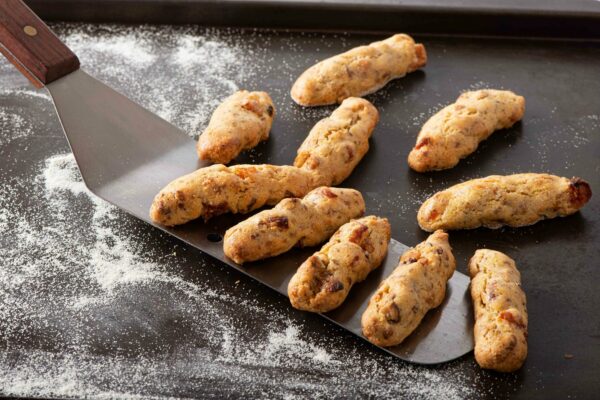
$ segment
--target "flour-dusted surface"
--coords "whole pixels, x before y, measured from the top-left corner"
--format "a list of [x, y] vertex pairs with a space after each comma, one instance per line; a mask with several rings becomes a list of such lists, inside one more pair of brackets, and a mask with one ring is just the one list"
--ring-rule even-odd
[[[254, 299], [254, 291], [237, 280], [229, 288], [209, 286], [206, 282], [209, 264], [199, 263], [200, 276], [189, 280], [177, 270], [181, 260], [189, 258], [186, 250], [174, 245], [172, 253], [154, 252], [149, 237], [136, 226], [122, 226], [128, 217], [88, 192], [80, 179], [72, 154], [58, 154], [47, 159], [36, 177], [0, 187], [2, 199], [13, 198], [16, 192], [41, 195], [41, 200], [26, 212], [20, 212], [12, 201], [3, 202], [2, 234], [11, 236], [1, 251], [4, 263], [0, 277], [0, 289], [5, 295], [0, 307], [0, 318], [5, 347], [0, 362], [0, 384], [5, 394], [36, 396], [80, 397], [191, 396], [195, 393], [209, 394], [220, 389], [206, 386], [210, 381], [227, 388], [233, 394], [248, 396], [291, 397], [317, 391], [325, 397], [347, 390], [348, 385], [358, 385], [348, 393], [436, 395], [443, 389], [456, 399], [470, 391], [460, 383], [461, 373], [452, 368], [434, 372], [402, 365], [395, 367], [380, 356], [373, 359], [355, 352], [347, 363], [347, 355], [331, 346], [341, 340], [320, 340], [306, 337], [308, 332], [281, 310], [274, 310]], [[392, 368], [386, 381], [371, 376], [372, 369]], [[251, 326], [244, 317], [251, 314], [262, 326]], [[154, 313], [169, 314], [169, 320], [156, 321]], [[17, 343], [24, 342], [35, 348], [25, 350]], [[44, 213], [51, 216], [41, 221], [36, 217]], [[160, 337], [159, 331], [176, 337]], [[283, 381], [280, 374], [291, 374]], [[156, 325], [168, 323], [167, 329]]]
[[[520, 264], [530, 312], [530, 357], [520, 374], [504, 376], [479, 371], [470, 355], [442, 367], [419, 367], [400, 362], [317, 317], [292, 310], [286, 299], [105, 203], [84, 188], [46, 92], [32, 90], [5, 60], [0, 63], [0, 313], [0, 393], [8, 396], [116, 398], [222, 397], [271, 398], [498, 398], [515, 394], [530, 398], [552, 395], [586, 397], [572, 376], [584, 381], [583, 387], [600, 389], [596, 379], [600, 372], [597, 308], [600, 298], [594, 287], [598, 279], [599, 196], [594, 197], [582, 214], [525, 228], [451, 233], [461, 271], [475, 248], [485, 246], [506, 252]], [[478, 41], [470, 39], [423, 38], [431, 60], [425, 72], [397, 81], [370, 97], [383, 115], [368, 155], [345, 185], [358, 187], [366, 198], [369, 211], [391, 219], [394, 237], [407, 244], [418, 243], [426, 235], [417, 228], [415, 215], [420, 202], [436, 191], [465, 179], [491, 174], [532, 171], [581, 176], [600, 189], [599, 81], [577, 81], [600, 50], [578, 44], [556, 45], [553, 53], [536, 43], [496, 41], [494, 51], [480, 50], [478, 59], [469, 58]], [[333, 108], [302, 109], [293, 104], [287, 91], [299, 73], [319, 59], [373, 38], [201, 29], [190, 27], [137, 27], [62, 25], [53, 27], [80, 58], [87, 71], [196, 137], [221, 99], [238, 89], [268, 90], [279, 110], [270, 140], [240, 158], [241, 162], [289, 163], [311, 126]], [[405, 159], [423, 122], [464, 90], [487, 87], [511, 89], [527, 96], [526, 120], [515, 130], [496, 134], [458, 167], [445, 173], [421, 175], [409, 172]], [[504, 72], [488, 67], [517, 56], [522, 59], [520, 67]], [[563, 59], [575, 52], [568, 75], [550, 62]], [[565, 90], [575, 90], [581, 95], [574, 101], [560, 97]]]

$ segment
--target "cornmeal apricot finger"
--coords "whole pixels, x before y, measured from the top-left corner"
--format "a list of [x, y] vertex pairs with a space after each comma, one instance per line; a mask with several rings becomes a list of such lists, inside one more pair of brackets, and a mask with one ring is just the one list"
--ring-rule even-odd
[[298, 309], [315, 312], [326, 312], [336, 308], [341, 305], [348, 295], [353, 285], [364, 280], [370, 272], [379, 267], [385, 257], [391, 236], [391, 228], [387, 219], [374, 216], [369, 216], [351, 221], [341, 226], [326, 244], [303, 263], [291, 279], [288, 286], [288, 293], [292, 306]]
[[326, 186], [337, 185], [347, 178], [369, 149], [369, 139], [379, 119], [378, 111], [371, 103], [366, 100], [358, 98], [350, 98], [343, 101], [341, 105], [328, 117], [318, 122], [313, 128], [298, 150], [293, 166], [310, 171], [320, 178], [320, 184]]
[[260, 142], [268, 139], [275, 112], [273, 103], [269, 95], [265, 92], [250, 92], [243, 90], [235, 93], [224, 100], [214, 111], [207, 127], [200, 136], [197, 145], [197, 152], [200, 159], [219, 164], [226, 164], [236, 157], [243, 151], [253, 148]]
[[415, 42], [411, 37], [405, 34], [396, 34], [389, 38], [366, 45], [354, 48], [346, 52], [324, 60], [307, 69], [296, 81], [291, 90], [292, 99], [301, 106], [316, 106], [340, 103], [345, 99], [351, 97], [361, 97], [379, 90], [391, 80], [399, 78], [424, 66], [428, 60], [424, 45]]
[[456, 166], [459, 161], [475, 151], [480, 142], [488, 138], [494, 131], [511, 127], [515, 123], [523, 118], [525, 107], [525, 98], [510, 91], [485, 89], [476, 91], [465, 92], [459, 96], [456, 102], [442, 109], [428, 120], [423, 126], [419, 134], [415, 145], [408, 157], [409, 167], [418, 172], [447, 169]]
[[474, 333], [475, 347], [474, 353], [477, 363], [483, 368], [495, 370], [501, 372], [512, 372], [518, 370], [523, 364], [527, 356], [528, 318], [525, 294], [521, 287], [521, 279], [515, 263], [511, 258], [501, 252], [485, 249], [481, 249], [476, 251], [469, 263], [469, 272], [471, 276], [471, 295], [473, 300], [475, 319]]
[[171, 182], [156, 195], [150, 209], [150, 216], [153, 221], [168, 226], [179, 225], [200, 217], [206, 220], [224, 213], [246, 213], [266, 205], [272, 205], [287, 197], [302, 197], [317, 185], [314, 176], [311, 172], [290, 166], [256, 165], [238, 165], [227, 167], [221, 164], [217, 164], [208, 167], [202, 168]]
[[321, 187], [310, 192], [303, 198], [292, 198], [284, 199], [272, 209], [263, 211], [239, 223], [226, 231], [223, 246], [225, 255], [239, 264], [275, 256], [284, 253], [295, 246], [302, 247], [316, 245], [326, 240], [342, 225], [352, 219], [363, 215], [365, 206], [361, 193], [353, 189]]
[[380, 285], [370, 300], [361, 320], [363, 335], [370, 341], [379, 346], [392, 346], [402, 343], [418, 326], [428, 311], [439, 306], [445, 298], [447, 281], [452, 277], [456, 264], [448, 239], [448, 235], [439, 229], [429, 236], [426, 241], [409, 250], [402, 255], [398, 266]]
[[421, 228], [427, 231], [433, 231], [437, 229], [471, 229], [481, 227], [498, 228], [504, 225], [519, 227], [533, 224], [543, 219], [568, 216], [576, 212], [588, 202], [592, 194], [589, 184], [580, 178], [569, 179], [548, 174], [525, 173], [505, 176], [494, 175], [483, 178], [470, 180], [453, 186], [436, 194], [424, 202], [418, 212], [417, 219]]

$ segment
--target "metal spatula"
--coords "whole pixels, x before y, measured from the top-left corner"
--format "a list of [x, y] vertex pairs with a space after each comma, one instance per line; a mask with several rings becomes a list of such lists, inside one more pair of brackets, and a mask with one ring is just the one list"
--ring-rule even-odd
[[[57, 112], [85, 183], [93, 193], [140, 219], [152, 224], [147, 212], [154, 196], [168, 181], [199, 168], [193, 140], [176, 127], [141, 107], [79, 69], [79, 60], [21, 0], [5, 0], [0, 3], [0, 50], [27, 77], [38, 87], [45, 86], [52, 96]], [[384, 350], [404, 360], [422, 364], [434, 364], [453, 360], [473, 350], [471, 307], [467, 291], [469, 279], [457, 271], [449, 283], [446, 299], [442, 306], [428, 314], [418, 329], [401, 345]], [[286, 296], [288, 281], [299, 266], [314, 249], [296, 250], [279, 257], [241, 267], [226, 258], [222, 250], [221, 236], [226, 229], [244, 217], [231, 215], [217, 218], [207, 223], [197, 221], [172, 229], [161, 226], [157, 227], [248, 275]], [[383, 266], [373, 272], [365, 282], [355, 286], [345, 304], [324, 317], [361, 337], [360, 317], [379, 282], [396, 267], [399, 257], [408, 247], [392, 239], [388, 256]]]

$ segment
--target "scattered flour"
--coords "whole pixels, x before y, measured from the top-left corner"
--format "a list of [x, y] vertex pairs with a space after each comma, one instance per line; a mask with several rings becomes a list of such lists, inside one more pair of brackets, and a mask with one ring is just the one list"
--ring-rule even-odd
[[16, 139], [28, 136], [33, 132], [32, 125], [16, 112], [12, 112], [4, 109], [0, 109], [0, 145], [8, 143]]
[[[139, 27], [106, 26], [90, 34], [88, 26], [66, 25], [64, 40], [79, 57], [83, 68], [101, 80], [109, 81], [114, 87], [168, 121], [174, 121], [191, 136], [196, 137], [206, 125], [213, 110], [225, 96], [241, 89], [238, 85], [242, 78], [251, 79], [256, 72], [252, 67], [254, 55], [250, 49], [234, 41], [227, 31], [208, 30], [202, 32], [195, 28], [185, 27], [165, 29], [151, 26]], [[157, 79], [171, 75], [173, 71], [181, 78], [175, 85], [166, 85], [152, 79], [140, 80], [139, 76]], [[192, 102], [185, 93], [196, 93]]]
[[37, 90], [32, 88], [20, 88], [13, 90], [4, 90], [1, 92], [5, 95], [14, 96], [21, 96], [38, 98], [46, 100], [51, 98], [48, 92], [42, 89]]
[[[166, 270], [178, 260], [155, 261], [154, 257], [141, 251], [138, 233], [115, 223], [126, 216], [87, 191], [79, 177], [72, 154], [61, 154], [47, 158], [38, 176], [30, 180], [0, 187], [3, 214], [0, 218], [0, 230], [16, 235], [1, 246], [2, 266], [0, 271], [0, 331], [5, 344], [0, 359], [0, 392], [8, 395], [107, 398], [160, 398], [168, 394], [184, 397], [177, 387], [178, 382], [194, 378], [199, 382], [224, 381], [232, 392], [239, 395], [284, 398], [305, 397], [309, 392], [316, 398], [328, 398], [339, 393], [355, 394], [401, 395], [418, 398], [441, 393], [447, 398], [459, 398], [469, 392], [458, 372], [451, 369], [432, 371], [395, 362], [383, 356], [327, 350], [319, 337], [305, 338], [301, 327], [279, 313], [245, 300], [248, 296], [214, 292], [202, 284], [189, 281]], [[119, 343], [110, 344], [111, 355], [98, 354], [98, 340], [110, 326], [104, 326], [102, 314], [120, 309], [135, 298], [127, 295], [139, 291], [166, 291], [176, 298], [171, 310], [184, 325], [191, 325], [188, 332], [205, 341], [205, 346], [192, 347], [185, 339], [179, 345], [176, 355], [148, 356], [141, 342], [133, 346], [134, 358], [121, 348]], [[232, 311], [254, 314], [265, 326], [255, 336], [240, 322], [230, 318]], [[41, 193], [41, 201], [34, 209], [25, 212], [9, 199], [17, 192], [28, 194]], [[19, 343], [29, 337], [37, 338], [52, 333], [36, 351], [21, 349]], [[81, 224], [82, 216], [71, 212], [76, 207], [88, 209], [87, 223]], [[53, 217], [40, 222], [36, 217], [42, 210]], [[378, 369], [386, 370], [386, 380], [374, 373]], [[131, 310], [133, 319], [139, 318], [138, 310]], [[291, 375], [282, 381], [280, 375], [284, 372]], [[153, 329], [141, 330], [150, 337]], [[153, 321], [138, 321], [142, 326]]]
[[[477, 90], [487, 89], [491, 88], [496, 89], [504, 89], [503, 87], [496, 85], [490, 83], [485, 81], [478, 81], [469, 85], [468, 90], [474, 91]], [[467, 91], [466, 89], [462, 92]]]
[[68, 47], [74, 50], [80, 59], [95, 59], [96, 52], [108, 57], [113, 57], [123, 63], [134, 64], [138, 67], [147, 67], [151, 65], [155, 62], [157, 57], [152, 51], [151, 43], [148, 37], [138, 31], [133, 31], [127, 35], [116, 36], [110, 35], [110, 30], [108, 34], [92, 35], [88, 33], [82, 32], [75, 33], [67, 36], [64, 40]]

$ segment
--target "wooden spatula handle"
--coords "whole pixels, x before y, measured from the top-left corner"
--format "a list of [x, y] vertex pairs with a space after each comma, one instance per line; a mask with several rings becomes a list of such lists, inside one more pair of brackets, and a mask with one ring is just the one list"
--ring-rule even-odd
[[76, 55], [63, 43], [55, 35], [33, 11], [21, 0], [0, 0], [0, 51], [35, 85], [40, 87], [58, 79], [78, 69], [79, 61]]

